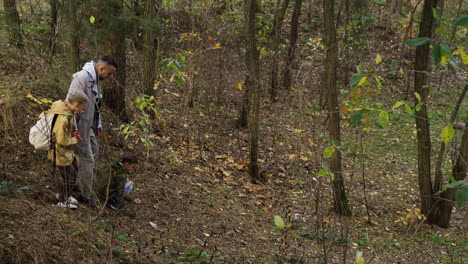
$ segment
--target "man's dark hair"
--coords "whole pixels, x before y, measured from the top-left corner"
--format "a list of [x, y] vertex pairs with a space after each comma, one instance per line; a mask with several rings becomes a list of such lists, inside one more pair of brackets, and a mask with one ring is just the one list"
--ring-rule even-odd
[[122, 163], [127, 163], [131, 164], [138, 163], [138, 157], [133, 153], [129, 152], [125, 152], [123, 155], [122, 159]]
[[99, 59], [99, 61], [101, 61], [113, 66], [114, 66], [117, 70], [118, 66], [114, 59], [110, 56], [101, 56]]

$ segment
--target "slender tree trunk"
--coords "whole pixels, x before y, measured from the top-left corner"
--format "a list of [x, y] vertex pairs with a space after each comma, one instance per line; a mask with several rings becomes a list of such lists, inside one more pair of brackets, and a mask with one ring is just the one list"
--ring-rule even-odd
[[56, 43], [57, 30], [58, 20], [58, 12], [59, 8], [58, 6], [59, 4], [57, 0], [49, 0], [51, 14], [50, 27], [51, 34], [50, 36], [49, 43], [50, 59], [52, 60], [53, 57], [55, 53]]
[[[433, 209], [429, 215], [428, 220], [429, 223], [445, 228], [449, 227], [453, 205], [454, 196], [456, 189], [450, 188], [444, 192], [440, 195], [440, 199], [435, 199], [436, 201]], [[456, 163], [452, 169], [452, 173], [456, 181], [464, 180], [466, 178], [468, 167], [468, 130], [465, 130], [463, 135], [458, 157]], [[468, 122], [465, 122], [465, 128], [468, 127]]]
[[256, 36], [255, 18], [258, 8], [258, 4], [257, 0], [247, 0], [245, 8], [246, 24], [246, 57], [247, 77], [251, 86], [252, 87], [245, 88], [251, 90], [253, 102], [252, 103], [252, 116], [250, 124], [250, 157], [249, 172], [253, 183], [263, 180], [258, 169], [258, 143], [259, 121], [259, 115], [260, 97], [259, 93], [260, 83], [259, 56], [258, 49], [257, 51]]
[[[430, 43], [416, 47], [415, 64], [415, 78], [414, 82], [415, 88], [415, 92], [420, 95], [421, 101], [415, 96], [415, 105], [422, 103], [420, 110], [415, 112], [417, 135], [418, 161], [418, 177], [421, 200], [421, 211], [426, 217], [429, 213], [433, 204], [431, 197], [433, 193], [431, 178], [431, 148], [430, 131], [427, 110], [429, 84], [428, 75], [431, 71], [431, 64], [429, 56], [430, 50]], [[438, 0], [425, 0], [423, 10], [419, 34], [419, 38], [425, 37], [432, 38], [434, 19], [432, 9], [437, 7]]]
[[276, 98], [279, 84], [278, 83], [278, 75], [279, 53], [280, 47], [281, 33], [283, 22], [286, 11], [289, 4], [290, 0], [283, 0], [283, 2], [279, 1], [277, 3], [277, 9], [275, 15], [273, 30], [273, 39], [272, 43], [273, 47], [273, 58], [271, 78], [271, 83], [270, 98], [272, 101], [276, 101]]
[[[336, 142], [340, 143], [340, 117], [338, 101], [338, 96], [336, 84], [338, 53], [338, 45], [336, 41], [336, 32], [334, 22], [334, 0], [323, 0], [324, 13], [325, 17], [325, 35], [326, 57], [325, 65], [326, 85], [328, 92], [327, 98], [328, 104], [329, 133], [330, 141], [334, 143]], [[340, 151], [335, 151], [333, 155], [330, 159], [330, 169], [335, 178], [332, 183], [333, 187], [334, 201], [334, 206], [337, 213], [341, 215], [349, 216], [352, 214], [347, 201], [341, 165], [341, 155]]]
[[3, 0], [5, 16], [5, 21], [7, 26], [7, 30], [9, 39], [9, 43], [15, 45], [20, 48], [23, 47], [23, 44], [21, 32], [21, 23], [16, 5], [16, 1], [14, 0]]
[[[146, 0], [133, 0], [131, 1], [132, 5], [132, 9], [135, 16], [140, 19], [146, 12], [146, 5], [148, 1]], [[133, 41], [134, 44], [136, 49], [141, 50], [144, 44], [144, 32], [142, 32], [142, 28], [141, 27], [137, 27], [132, 37]], [[142, 5], [143, 1], [145, 6]], [[141, 37], [143, 34], [143, 40], [142, 37]]]
[[[459, 4], [457, 9], [458, 11], [455, 17], [460, 17], [460, 16], [463, 11], [462, 7], [464, 2], [464, 0], [459, 0]], [[450, 39], [449, 43], [450, 42], [452, 42], [455, 36], [457, 30], [457, 26], [455, 25], [453, 25], [452, 29], [452, 33]]]
[[128, 117], [126, 113], [125, 104], [126, 69], [126, 51], [125, 36], [121, 29], [126, 26], [120, 23], [123, 12], [123, 0], [110, 0], [108, 6], [110, 13], [106, 17], [108, 20], [105, 24], [109, 30], [107, 34], [109, 34], [106, 40], [106, 45], [107, 49], [118, 65], [118, 69], [113, 79], [108, 82], [103, 89], [103, 100], [112, 110], [116, 114], [124, 121], [128, 121]]
[[65, 2], [66, 13], [68, 18], [66, 20], [68, 23], [68, 31], [70, 44], [68, 50], [69, 50], [68, 54], [69, 62], [69, 70], [70, 74], [79, 71], [80, 62], [79, 64], [80, 52], [79, 42], [80, 40], [78, 30], [79, 24], [77, 16], [77, 0], [69, 0]]
[[292, 83], [292, 70], [295, 65], [295, 58], [296, 44], [298, 37], [299, 20], [302, 3], [303, 0], [296, 0], [292, 17], [291, 24], [291, 29], [290, 40], [287, 59], [286, 66], [283, 74], [282, 85], [285, 89], [290, 90]]
[[410, 17], [410, 21], [409, 21], [407, 29], [405, 35], [403, 43], [404, 42], [407, 40], [412, 38], [412, 32], [411, 34], [412, 29], [412, 25], [414, 20], [414, 18], [417, 8], [422, 1], [423, 0], [419, 0], [415, 6], [414, 7], [411, 13]]
[[240, 128], [246, 128], [248, 125], [248, 117], [250, 110], [250, 102], [251, 90], [250, 90], [253, 84], [253, 82], [247, 72], [244, 87], [245, 85], [245, 89], [242, 100], [242, 103], [238, 120], [237, 121], [237, 127]]
[[390, 2], [390, 13], [397, 14], [397, 13], [400, 14], [403, 5], [403, 1], [401, 0], [393, 0], [391, 1]]
[[247, 72], [246, 71], [245, 87], [239, 119], [237, 121], [237, 127], [242, 128], [247, 128], [249, 119], [248, 117], [250, 112], [252, 91], [254, 88], [255, 83], [258, 79], [255, 75], [255, 61], [258, 61], [258, 57], [259, 55], [256, 49], [255, 34], [256, 34], [255, 21], [255, 15], [258, 10], [258, 5], [257, 0], [245, 0], [245, 28], [244, 32], [246, 40], [246, 52], [245, 56]]
[[[441, 142], [440, 146], [440, 150], [438, 154], [437, 163], [436, 161], [435, 175], [434, 186], [433, 190], [435, 193], [441, 190], [442, 190], [443, 180], [442, 166], [443, 158], [445, 154], [445, 143]], [[449, 122], [450, 122], [451, 125], [455, 120], [457, 116], [466, 94], [468, 90], [468, 85], [465, 85], [463, 90], [458, 100], [455, 108], [452, 114]]]
[[156, 62], [158, 55], [157, 53], [158, 51], [159, 42], [156, 34], [153, 21], [156, 19], [156, 14], [158, 13], [160, 5], [160, 0], [145, 0], [144, 21], [143, 48], [143, 92], [148, 95], [154, 94], [154, 81], [156, 74]]
[[314, 0], [306, 0], [306, 4], [307, 20], [307, 25], [311, 26], [312, 24], [313, 14], [314, 8]]

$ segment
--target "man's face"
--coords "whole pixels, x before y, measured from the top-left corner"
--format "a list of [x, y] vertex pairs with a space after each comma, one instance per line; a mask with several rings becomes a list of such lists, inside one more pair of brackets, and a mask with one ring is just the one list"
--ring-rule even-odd
[[69, 108], [74, 115], [75, 113], [75, 115], [83, 113], [85, 111], [85, 107], [84, 105], [77, 102], [71, 102], [73, 103], [69, 103]]
[[99, 77], [100, 80], [104, 80], [110, 77], [116, 72], [116, 68], [114, 66], [106, 64], [102, 64], [104, 65], [98, 65], [97, 68], [97, 73]]

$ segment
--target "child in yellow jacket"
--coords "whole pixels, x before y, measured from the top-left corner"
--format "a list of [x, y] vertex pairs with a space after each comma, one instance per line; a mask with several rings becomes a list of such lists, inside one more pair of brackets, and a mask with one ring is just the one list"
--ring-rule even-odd
[[74, 184], [75, 184], [77, 169], [78, 167], [74, 152], [74, 146], [81, 139], [78, 133], [74, 133], [74, 116], [83, 112], [85, 107], [88, 103], [88, 97], [83, 91], [77, 91], [69, 95], [68, 99], [64, 102], [60, 100], [53, 103], [50, 111], [48, 111], [47, 116], [58, 114], [52, 130], [54, 143], [54, 147], [49, 151], [48, 156], [56, 165], [61, 179], [53, 179], [56, 184], [56, 189], [58, 193], [59, 202], [56, 206], [61, 207], [65, 207], [75, 209], [77, 208], [77, 200], [70, 196]]

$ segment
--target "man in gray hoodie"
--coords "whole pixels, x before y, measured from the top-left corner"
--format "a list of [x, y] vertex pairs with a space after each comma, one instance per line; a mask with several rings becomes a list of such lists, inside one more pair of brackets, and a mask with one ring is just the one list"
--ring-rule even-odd
[[100, 81], [104, 80], [112, 76], [117, 70], [117, 63], [109, 56], [101, 56], [98, 61], [92, 61], [85, 64], [82, 70], [74, 74], [67, 97], [77, 91], [82, 91], [88, 96], [89, 102], [86, 107], [84, 113], [75, 116], [76, 127], [80, 134], [82, 139], [76, 146], [76, 152], [79, 158], [78, 180], [80, 187], [83, 200], [94, 206], [95, 198], [93, 185], [95, 181], [94, 174], [94, 169], [99, 148], [97, 143], [96, 136], [100, 136], [102, 132], [102, 125], [99, 111], [100, 101]]

